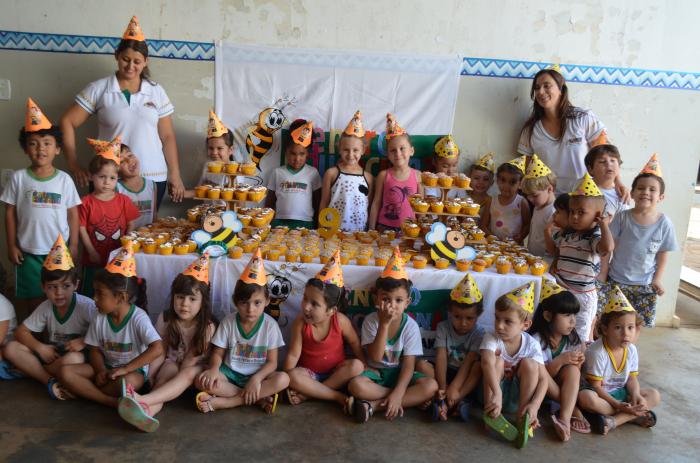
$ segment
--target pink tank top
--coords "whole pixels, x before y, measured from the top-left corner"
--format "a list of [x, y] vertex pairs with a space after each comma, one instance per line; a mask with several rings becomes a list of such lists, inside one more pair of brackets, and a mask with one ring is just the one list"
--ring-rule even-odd
[[377, 223], [387, 227], [400, 228], [405, 219], [410, 218], [415, 220], [415, 214], [409, 203], [409, 197], [418, 192], [418, 184], [414, 169], [411, 169], [408, 178], [404, 181], [398, 181], [392, 174], [391, 169], [388, 169], [383, 187], [382, 196], [382, 205], [377, 219]]
[[330, 329], [325, 339], [318, 341], [314, 340], [312, 325], [305, 323], [302, 330], [302, 350], [299, 362], [299, 366], [309, 369], [316, 373], [321, 374], [329, 373], [339, 364], [345, 360], [344, 347], [342, 332], [339, 325], [337, 313], [334, 313], [331, 319]]

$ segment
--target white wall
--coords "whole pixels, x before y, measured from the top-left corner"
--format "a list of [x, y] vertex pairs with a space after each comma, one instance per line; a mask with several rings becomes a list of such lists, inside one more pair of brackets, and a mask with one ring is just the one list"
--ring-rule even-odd
[[[700, 48], [692, 46], [700, 37], [694, 19], [700, 17], [700, 3], [691, 0], [663, 1], [581, 1], [537, 0], [525, 2], [504, 0], [381, 1], [371, 0], [337, 1], [165, 0], [150, 2], [127, 0], [119, 2], [36, 0], [4, 0], [0, 26], [2, 30], [106, 36], [120, 36], [132, 13], [137, 15], [148, 38], [199, 41], [223, 40], [281, 47], [320, 47], [376, 50], [407, 53], [460, 54], [474, 57], [687, 71], [700, 70]], [[675, 223], [679, 239], [684, 240], [699, 156], [700, 133], [695, 126], [699, 92], [572, 83], [570, 87], [574, 104], [591, 108], [607, 124], [609, 136], [620, 148], [624, 159], [623, 176], [629, 182], [654, 150], [659, 153], [668, 185], [667, 198], [662, 207]], [[114, 71], [114, 59], [108, 56], [10, 51], [0, 50], [0, 77], [12, 80], [12, 101], [0, 101], [0, 166], [18, 168], [27, 164], [17, 144], [17, 131], [23, 123], [25, 97], [32, 96], [55, 122], [84, 84]], [[458, 142], [469, 157], [492, 150], [504, 159], [513, 153], [517, 134], [530, 108], [528, 80], [462, 76], [454, 130]], [[204, 156], [202, 131], [208, 109], [213, 105], [213, 62], [155, 59], [150, 63], [155, 79], [163, 85], [177, 108], [174, 118], [185, 182], [195, 182], [197, 165]], [[673, 253], [665, 279], [667, 290], [659, 311], [659, 324], [669, 324], [674, 310], [681, 255]], [[95, 135], [94, 122], [82, 128], [78, 135]], [[83, 147], [80, 158], [87, 159], [90, 153]]]

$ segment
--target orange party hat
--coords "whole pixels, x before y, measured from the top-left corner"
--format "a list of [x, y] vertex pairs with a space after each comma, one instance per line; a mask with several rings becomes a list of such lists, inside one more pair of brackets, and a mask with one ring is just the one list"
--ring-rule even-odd
[[640, 172], [640, 174], [652, 174], [658, 177], [663, 178], [662, 171], [660, 163], [657, 158], [657, 154], [654, 153], [644, 167]]
[[145, 41], [145, 37], [139, 24], [136, 16], [132, 16], [132, 17], [128, 25], [123, 34], [122, 39], [126, 40]]
[[450, 293], [451, 300], [459, 303], [470, 304], [475, 304], [481, 301], [483, 298], [482, 294], [471, 274], [467, 273], [459, 283], [453, 289]]
[[344, 286], [343, 275], [341, 265], [340, 251], [338, 248], [330, 259], [326, 263], [322, 269], [318, 273], [315, 278], [326, 284], [332, 284], [341, 288]]
[[508, 164], [512, 165], [519, 169], [525, 175], [526, 156], [522, 155], [510, 161], [508, 161]]
[[475, 165], [486, 169], [495, 175], [496, 169], [494, 158], [494, 153], [490, 152], [478, 159]]
[[106, 159], [113, 160], [118, 166], [120, 163], [120, 152], [121, 148], [120, 135], [118, 135], [111, 141], [107, 141], [88, 138], [87, 141], [93, 148], [96, 154]]
[[440, 157], [447, 159], [451, 159], [455, 158], [459, 156], [459, 148], [450, 133], [447, 136], [440, 138], [437, 142], [435, 146], [435, 153]]
[[31, 98], [27, 98], [27, 105], [25, 123], [24, 132], [34, 132], [51, 128], [52, 124], [47, 118], [35, 102]]
[[386, 139], [388, 140], [397, 136], [404, 135], [407, 133], [397, 122], [395, 118], [391, 113], [387, 113], [386, 120]]
[[136, 265], [132, 248], [132, 242], [128, 241], [126, 245], [122, 247], [112, 260], [107, 264], [105, 268], [108, 272], [122, 275], [126, 277], [133, 277], [137, 276]]
[[568, 194], [571, 196], [582, 196], [591, 197], [604, 196], [590, 175], [586, 172], [582, 178], [578, 181], [573, 190]]
[[505, 296], [516, 304], [527, 313], [533, 314], [535, 308], [534, 301], [535, 285], [533, 280], [528, 283], [516, 288], [509, 292]]
[[58, 270], [62, 270], [67, 271], [74, 267], [73, 261], [67, 246], [61, 233], [59, 233], [58, 237], [46, 258], [42, 267], [49, 271]]
[[214, 112], [210, 110], [209, 115], [207, 134], [207, 138], [213, 138], [220, 137], [230, 132], [228, 129]]
[[313, 121], [307, 121], [306, 123], [300, 126], [291, 132], [291, 137], [294, 143], [300, 145], [304, 147], [308, 147], [312, 141], [313, 129]]
[[538, 158], [537, 154], [533, 154], [529, 165], [528, 165], [526, 173], [524, 177], [526, 179], [533, 179], [543, 177], [552, 173], [551, 169], [543, 162]]
[[265, 286], [267, 283], [267, 279], [263, 264], [263, 260], [260, 248], [258, 248], [243, 271], [240, 277], [240, 280], [246, 283], [252, 284], [256, 284], [260, 286]]
[[396, 246], [393, 251], [392, 255], [388, 261], [381, 275], [382, 278], [403, 279], [409, 279], [407, 274], [404, 268], [404, 263], [398, 246]]
[[187, 267], [181, 274], [191, 276], [197, 280], [207, 284], [209, 283], [209, 254], [205, 252]]
[[359, 137], [361, 138], [365, 136], [365, 130], [362, 122], [360, 110], [357, 110], [350, 122], [348, 124], [344, 132], [347, 135]]

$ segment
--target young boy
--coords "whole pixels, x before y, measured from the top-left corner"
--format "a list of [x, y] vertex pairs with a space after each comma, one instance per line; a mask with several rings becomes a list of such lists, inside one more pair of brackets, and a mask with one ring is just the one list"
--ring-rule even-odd
[[657, 297], [665, 293], [661, 282], [667, 261], [669, 252], [678, 250], [678, 245], [673, 224], [667, 216], [657, 210], [657, 206], [664, 198], [665, 186], [660, 166], [655, 153], [642, 171], [636, 176], [632, 184], [632, 197], [635, 203], [632, 209], [625, 210], [616, 215], [610, 226], [610, 232], [615, 242], [615, 252], [610, 263], [605, 294], [615, 286], [619, 287], [644, 320], [644, 326], [652, 328], [655, 324], [655, 317]]
[[545, 231], [555, 211], [554, 203], [555, 201], [556, 175], [540, 160], [535, 153], [532, 157], [523, 181], [521, 185], [521, 189], [523, 193], [532, 204], [534, 208], [531, 219], [527, 245], [529, 253], [539, 256], [544, 256], [547, 252], [545, 235]]
[[470, 193], [472, 200], [481, 206], [480, 213], [483, 217], [483, 212], [488, 209], [491, 199], [488, 192], [495, 180], [496, 168], [492, 153], [488, 153], [479, 159], [476, 163], [471, 165], [469, 169], [469, 176], [471, 180], [470, 185], [472, 189]]
[[53, 167], [53, 160], [61, 151], [62, 137], [59, 127], [53, 126], [33, 101], [28, 99], [25, 126], [20, 130], [19, 143], [31, 162], [30, 167], [15, 172], [0, 197], [0, 201], [6, 204], [5, 221], [9, 262], [16, 266], [16, 298], [27, 299], [27, 313], [21, 315], [25, 316], [41, 302], [43, 295], [40, 283], [40, 275], [42, 264], [59, 234], [69, 237], [71, 252], [77, 255], [79, 236], [78, 206], [82, 204], [71, 176]]
[[140, 162], [138, 158], [130, 149], [127, 145], [121, 143], [121, 149], [119, 169], [119, 181], [117, 185], [116, 191], [128, 197], [136, 207], [140, 213], [140, 217], [134, 221], [134, 227], [137, 228], [151, 224], [156, 219], [157, 213], [156, 186], [154, 182], [150, 179], [145, 178], [140, 175]]
[[467, 398], [475, 389], [481, 377], [481, 366], [479, 360], [479, 350], [485, 330], [477, 325], [477, 319], [483, 312], [483, 297], [471, 274], [466, 274], [457, 286], [451, 291], [448, 311], [450, 319], [441, 322], [437, 325], [435, 341], [436, 357], [436, 378], [439, 386], [437, 404], [437, 414], [440, 420], [446, 421], [450, 410], [457, 411], [464, 422], [468, 420], [472, 402]]
[[585, 166], [605, 198], [605, 210], [612, 218], [618, 213], [628, 208], [615, 189], [615, 180], [619, 175], [622, 162], [618, 148], [610, 144], [602, 144], [594, 147], [588, 152], [584, 159]]
[[390, 420], [403, 415], [403, 408], [417, 406], [431, 399], [437, 390], [438, 386], [435, 380], [415, 371], [416, 357], [422, 355], [422, 345], [420, 331], [417, 323], [404, 312], [410, 303], [411, 283], [405, 271], [399, 249], [395, 248], [394, 252], [376, 283], [376, 299], [377, 311], [367, 316], [362, 324], [361, 343], [366, 349], [369, 368], [349, 382], [349, 391], [355, 397], [354, 414], [358, 422], [363, 423], [369, 420], [375, 411], [385, 410], [385, 417]]
[[556, 232], [554, 239], [557, 245], [557, 263], [555, 275], [561, 284], [574, 294], [580, 302], [581, 309], [576, 317], [576, 329], [582, 341], [592, 340], [592, 326], [597, 310], [598, 302], [597, 298], [596, 281], [600, 268], [601, 256], [608, 256], [614, 250], [614, 242], [609, 228], [610, 216], [604, 213], [605, 200], [602, 194], [587, 172], [569, 195], [569, 215], [568, 228], [560, 232]]
[[[480, 347], [483, 378], [484, 408], [484, 421], [492, 427], [505, 420], [501, 417], [502, 412], [509, 414], [517, 413], [519, 424], [519, 432], [521, 439], [525, 439], [530, 430], [539, 427], [537, 413], [546, 393], [548, 381], [541, 346], [533, 337], [526, 333], [531, 324], [534, 311], [534, 282], [530, 282], [498, 298], [495, 304], [495, 318], [494, 333], [486, 333]], [[521, 441], [521, 447], [526, 442]]]
[[5, 349], [5, 356], [17, 369], [45, 385], [51, 398], [57, 400], [64, 400], [71, 397], [56, 379], [62, 365], [85, 363], [83, 351], [86, 347], [84, 337], [96, 312], [93, 300], [75, 293], [78, 284], [77, 271], [61, 234], [58, 237], [41, 270], [41, 286], [47, 297], [22, 324], [15, 330], [15, 340], [10, 342]]
[[[436, 174], [441, 175], [452, 176], [456, 174], [459, 161], [459, 148], [451, 135], [448, 135], [437, 139], [434, 145], [433, 165]], [[467, 197], [467, 190], [453, 189], [448, 190], [447, 199], [458, 198], [463, 198]], [[442, 198], [442, 190], [437, 187], [426, 187], [424, 190], [424, 196], [432, 196]]]

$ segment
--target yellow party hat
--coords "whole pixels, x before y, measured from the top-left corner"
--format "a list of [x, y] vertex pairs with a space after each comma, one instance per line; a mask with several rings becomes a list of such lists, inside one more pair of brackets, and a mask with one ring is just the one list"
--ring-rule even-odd
[[662, 171], [660, 163], [657, 158], [657, 154], [654, 153], [644, 167], [640, 172], [640, 174], [652, 174], [658, 177], [663, 178]]
[[214, 138], [223, 136], [229, 132], [228, 128], [224, 125], [217, 115], [210, 109], [209, 116], [207, 132], [207, 138]]
[[58, 237], [44, 261], [43, 266], [47, 271], [62, 270], [66, 271], [75, 267], [68, 248], [64, 240], [63, 236], [59, 233]]
[[515, 289], [506, 294], [506, 297], [518, 305], [523, 310], [530, 314], [534, 313], [535, 306], [534, 303], [534, 298], [535, 288], [534, 281], [530, 281], [530, 282]]
[[604, 315], [612, 312], [636, 312], [633, 306], [632, 306], [627, 298], [616, 284], [608, 294], [608, 301], [605, 306], [603, 311]]
[[122, 39], [126, 40], [145, 41], [145, 38], [136, 16], [132, 16], [132, 17], [128, 25], [123, 34]]
[[137, 276], [136, 265], [132, 248], [132, 242], [128, 241], [126, 245], [122, 247], [112, 260], [107, 264], [105, 268], [108, 272], [113, 273], [120, 274], [126, 277], [133, 277]]
[[347, 135], [359, 137], [361, 138], [365, 136], [365, 130], [362, 121], [361, 117], [361, 113], [358, 109], [348, 124], [344, 132]]
[[552, 70], [557, 72], [561, 74], [561, 69], [559, 64], [558, 63], [554, 63], [552, 64], [545, 69], [550, 70]]
[[494, 153], [490, 152], [478, 159], [475, 165], [486, 169], [495, 175], [496, 169], [494, 158]]
[[574, 188], [569, 194], [571, 196], [578, 196], [595, 197], [602, 196], [602, 193], [590, 175], [586, 172], [582, 178], [578, 181]]
[[528, 165], [526, 173], [524, 177], [526, 179], [533, 179], [546, 176], [552, 173], [551, 169], [543, 162], [538, 158], [537, 154], [533, 154], [529, 165]]
[[519, 169], [524, 175], [525, 173], [526, 157], [527, 156], [523, 155], [509, 161], [508, 160], [508, 164], [512, 165]]
[[381, 278], [404, 279], [409, 279], [407, 274], [404, 268], [404, 263], [398, 246], [396, 246], [393, 251], [392, 255], [388, 261], [381, 275]]
[[291, 132], [291, 137], [294, 143], [300, 145], [304, 147], [308, 147], [312, 141], [313, 127], [313, 122], [307, 121], [306, 123], [300, 126]]
[[450, 293], [451, 300], [459, 303], [470, 304], [475, 304], [482, 301], [483, 297], [481, 292], [471, 274], [467, 273], [459, 283], [453, 289]]
[[566, 290], [558, 284], [555, 280], [551, 280], [544, 277], [542, 277], [542, 281], [541, 286], [539, 302], [541, 302], [549, 297], [560, 293]]
[[246, 283], [252, 284], [256, 284], [260, 286], [265, 286], [267, 283], [267, 279], [264, 268], [262, 256], [260, 248], [257, 248], [255, 253], [243, 271], [240, 277], [240, 280]]
[[344, 286], [343, 275], [341, 265], [340, 249], [337, 249], [333, 255], [329, 259], [321, 270], [317, 274], [315, 278], [326, 284], [332, 284], [341, 288]]
[[120, 135], [118, 135], [111, 141], [107, 141], [88, 138], [87, 141], [93, 148], [96, 154], [106, 159], [113, 160], [118, 166], [120, 163], [120, 154], [121, 148]]
[[439, 139], [435, 146], [435, 153], [440, 157], [448, 159], [452, 159], [459, 156], [459, 148], [450, 133], [448, 135]]
[[394, 117], [391, 113], [387, 113], [386, 120], [386, 134], [385, 138], [388, 140], [394, 137], [407, 134], [406, 132], [397, 122]]
[[187, 267], [181, 274], [191, 276], [197, 280], [207, 284], [209, 283], [209, 254], [205, 252]]
[[24, 131], [30, 133], [51, 128], [52, 124], [34, 101], [30, 97], [27, 100], [27, 105]]

